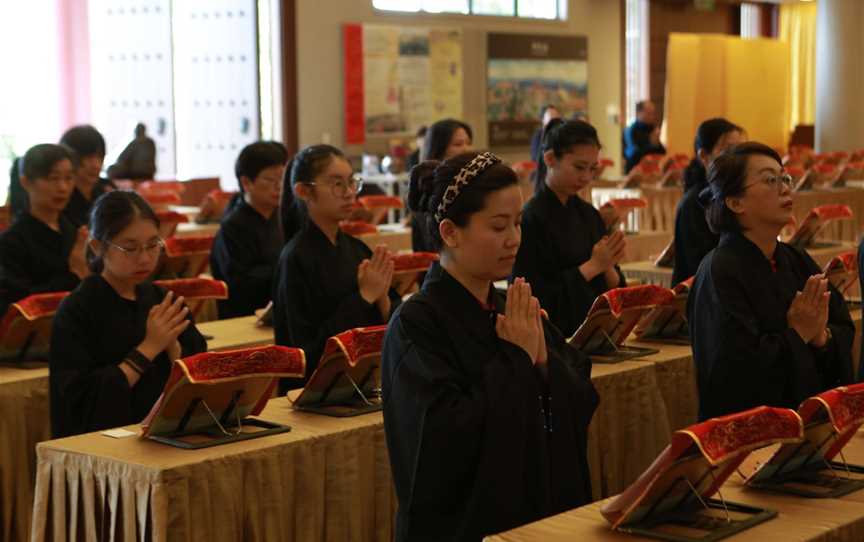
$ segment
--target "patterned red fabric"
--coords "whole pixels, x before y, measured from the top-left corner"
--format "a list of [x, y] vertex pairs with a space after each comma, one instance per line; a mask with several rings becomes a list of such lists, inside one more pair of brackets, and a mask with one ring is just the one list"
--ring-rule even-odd
[[367, 355], [381, 352], [383, 340], [387, 329], [387, 325], [380, 325], [349, 330], [329, 338], [326, 344], [322, 359], [326, 359], [334, 354], [341, 352], [345, 356], [349, 366], [355, 366], [361, 358]]
[[[630, 287], [611, 289], [597, 299], [604, 299], [613, 315], [618, 316], [626, 309], [649, 306], [668, 303], [675, 297], [670, 289], [655, 285], [642, 285]], [[594, 306], [591, 311], [594, 312]]]
[[837, 168], [836, 164], [824, 163], [820, 163], [813, 166], [815, 171], [822, 174], [826, 174], [835, 172]]
[[849, 155], [849, 153], [845, 151], [836, 151], [832, 153], [831, 154], [832, 159], [839, 161], [848, 159]]
[[851, 209], [848, 205], [840, 204], [827, 204], [829, 205], [824, 205], [813, 208], [810, 212], [822, 220], [839, 219], [849, 218], [853, 217], [853, 213]]
[[220, 352], [208, 352], [195, 355], [176, 361], [191, 382], [204, 382], [255, 374], [259, 375], [270, 374], [281, 376], [302, 376], [305, 370], [305, 357], [302, 349], [271, 345], [254, 348]]
[[219, 280], [204, 278], [188, 278], [184, 279], [162, 280], [154, 281], [154, 284], [173, 292], [178, 296], [182, 296], [188, 300], [201, 299], [228, 299], [228, 288], [226, 283]]
[[607, 158], [601, 158], [599, 162], [599, 166], [604, 167], [602, 168], [610, 167], [614, 166], [614, 160]]
[[171, 237], [165, 240], [166, 248], [166, 254], [170, 257], [177, 257], [185, 255], [200, 253], [210, 253], [215, 236], [211, 235], [205, 235], [203, 236]]
[[384, 208], [388, 209], [403, 208], [404, 204], [401, 198], [395, 196], [377, 195], [365, 196], [361, 197], [357, 200], [364, 208], [369, 209]]
[[394, 271], [398, 273], [417, 272], [427, 270], [434, 261], [438, 261], [439, 257], [438, 253], [424, 252], [415, 252], [409, 253], [396, 254], [394, 257]]
[[839, 432], [843, 432], [853, 426], [860, 426], [864, 421], [864, 383], [839, 387], [810, 398], [804, 401], [799, 409], [800, 415], [806, 425], [823, 406], [827, 411], [834, 429]]
[[646, 208], [648, 204], [646, 199], [640, 198], [613, 198], [607, 202], [616, 209], [623, 210], [637, 208]]
[[188, 223], [189, 221], [187, 215], [173, 211], [159, 211], [155, 213], [158, 219], [161, 224], [172, 223]]
[[67, 292], [54, 292], [56, 293], [37, 294], [29, 296], [9, 306], [6, 312], [0, 320], [0, 338], [6, 337], [15, 323], [21, 319], [31, 322], [41, 318], [45, 318], [53, 316], [63, 299], [70, 294]]
[[[804, 428], [797, 413], [789, 409], [758, 407], [747, 411], [706, 421], [675, 432], [669, 445], [642, 475], [622, 493], [601, 508], [601, 513], [614, 529], [626, 523], [649, 518], [649, 514], [669, 512], [682, 501], [672, 497], [688, 496], [691, 490], [685, 485], [676, 483], [681, 478], [687, 479], [699, 492], [702, 499], [711, 497], [740, 465], [752, 450], [779, 443], [800, 441]], [[675, 495], [669, 495], [672, 488], [677, 488]]]
[[833, 271], [857, 271], [858, 267], [857, 253], [853, 252], [847, 252], [832, 258], [829, 263], [825, 266], [824, 271], [826, 273]]
[[368, 234], [373, 234], [378, 232], [377, 226], [366, 222], [358, 221], [344, 221], [340, 223], [340, 230], [347, 234], [354, 236]]
[[141, 192], [140, 195], [151, 205], [159, 205], [163, 206], [168, 205], [178, 205], [182, 202], [180, 196], [175, 192]]
[[847, 164], [847, 168], [853, 170], [864, 170], [864, 161], [856, 161], [854, 162], [850, 162]]
[[673, 436], [673, 444], [678, 439], [689, 439], [697, 445], [711, 464], [717, 464], [725, 460], [732, 454], [750, 450], [783, 440], [793, 440], [802, 438], [803, 430], [801, 418], [793, 410], [771, 407], [758, 407], [747, 411], [711, 419], [676, 432]]
[[179, 194], [184, 192], [186, 188], [183, 182], [179, 181], [144, 181], [137, 186], [137, 190], [142, 193], [145, 192], [174, 192]]
[[54, 293], [37, 294], [29, 296], [13, 304], [9, 310], [15, 310], [28, 320], [33, 320], [47, 316], [51, 316], [55, 313], [63, 299], [71, 292], [52, 292]]

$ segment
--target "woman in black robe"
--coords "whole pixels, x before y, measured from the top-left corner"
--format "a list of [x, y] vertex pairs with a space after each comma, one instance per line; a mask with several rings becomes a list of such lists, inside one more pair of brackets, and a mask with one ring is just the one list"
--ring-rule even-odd
[[708, 172], [709, 188], [705, 193], [708, 225], [720, 236], [720, 244], [705, 257], [699, 267], [688, 301], [688, 318], [698, 381], [701, 420], [737, 412], [761, 405], [795, 408], [807, 397], [852, 381], [851, 350], [854, 334], [854, 327], [842, 296], [827, 283], [818, 266], [807, 253], [777, 240], [779, 233], [792, 217], [791, 178], [783, 173], [781, 159], [773, 149], [758, 143], [745, 143], [731, 148], [712, 162]]
[[674, 241], [674, 263], [672, 284], [676, 285], [694, 276], [703, 257], [716, 246], [719, 240], [719, 236], [711, 232], [705, 219], [705, 211], [698, 199], [699, 193], [707, 187], [707, 166], [727, 148], [743, 141], [743, 129], [720, 117], [704, 121], [698, 128], [694, 146], [696, 154], [684, 172], [684, 195], [676, 207]]
[[91, 240], [88, 249], [89, 266], [93, 272], [62, 303], [53, 321], [50, 357], [50, 383], [52, 434], [56, 438], [140, 422], [148, 413], [160, 395], [169, 376], [172, 360], [206, 351], [206, 343], [192, 322], [182, 297], [177, 298], [148, 281], [154, 271], [164, 244], [158, 236], [158, 219], [145, 201], [134, 192], [116, 191], [103, 196], [95, 203], [91, 219]]
[[29, 149], [22, 160], [20, 183], [28, 195], [28, 203], [11, 227], [0, 236], [0, 314], [4, 314], [9, 304], [33, 294], [73, 290], [89, 273], [85, 258], [87, 228], [74, 226], [63, 214], [74, 187], [74, 153], [64, 146], [51, 144], [41, 144]]
[[328, 338], [351, 328], [385, 324], [400, 301], [398, 293], [391, 287], [394, 267], [392, 257], [383, 244], [372, 251], [361, 241], [340, 231], [339, 223], [351, 214], [359, 187], [350, 164], [340, 150], [328, 145], [315, 145], [304, 149], [294, 158], [286, 172], [283, 192], [288, 191], [296, 195], [304, 219], [300, 230], [284, 248], [279, 260], [273, 288], [273, 318], [276, 344], [302, 348], [306, 355], [306, 374], [304, 379], [287, 379], [282, 384], [282, 390], [303, 386], [317, 366]]
[[[453, 119], [443, 119], [432, 124], [428, 129], [424, 138], [424, 145], [419, 160], [436, 160], [440, 161], [448, 159], [470, 150], [473, 138], [473, 132], [469, 125], [459, 120]], [[412, 250], [416, 252], [434, 252], [434, 243], [425, 234], [425, 228], [426, 218], [414, 211], [411, 216], [412, 240]]]
[[553, 121], [549, 125], [544, 141], [544, 159], [548, 168], [543, 187], [525, 206], [522, 221], [522, 242], [511, 277], [523, 277], [529, 282], [553, 324], [566, 336], [572, 335], [584, 320], [594, 299], [609, 289], [624, 286], [625, 281], [617, 265], [624, 256], [626, 245], [623, 232], [617, 231], [609, 234], [600, 213], [578, 195], [594, 178], [597, 170], [600, 146], [596, 131], [590, 124], [580, 121]]
[[568, 345], [556, 327], [541, 317], [540, 306], [526, 281], [518, 279], [503, 297], [491, 284], [510, 273], [520, 241], [521, 192], [514, 172], [489, 153], [462, 155], [442, 163], [423, 162], [413, 172], [408, 206], [430, 217], [426, 230], [441, 254], [440, 263], [432, 266], [421, 289], [396, 311], [389, 326], [381, 358], [385, 430], [398, 504], [396, 540], [474, 540], [587, 503], [592, 499], [587, 459], [587, 430], [599, 398], [590, 380], [591, 364], [588, 358]]
[[280, 253], [284, 245], [284, 237], [277, 210], [280, 202], [281, 185], [288, 156], [283, 144], [270, 141], [259, 141], [246, 146], [237, 158], [235, 169], [241, 190], [240, 198], [222, 220], [211, 251], [210, 264], [214, 278], [225, 281], [229, 290], [229, 298], [218, 302], [219, 317], [223, 319], [252, 315], [256, 309], [264, 307], [271, 299], [273, 278]]

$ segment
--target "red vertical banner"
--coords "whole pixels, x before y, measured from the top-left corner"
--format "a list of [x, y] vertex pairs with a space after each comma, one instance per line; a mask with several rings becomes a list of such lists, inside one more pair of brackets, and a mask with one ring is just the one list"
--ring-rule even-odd
[[343, 30], [345, 87], [344, 97], [345, 111], [345, 144], [361, 144], [365, 142], [364, 82], [363, 57], [363, 33], [362, 24], [344, 24]]

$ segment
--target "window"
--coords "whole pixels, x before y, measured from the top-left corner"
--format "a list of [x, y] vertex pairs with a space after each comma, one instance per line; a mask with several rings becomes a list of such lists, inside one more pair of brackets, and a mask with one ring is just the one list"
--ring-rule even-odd
[[740, 6], [740, 36], [743, 38], [758, 38], [761, 36], [760, 6], [750, 3], [742, 3]]
[[649, 79], [649, 29], [648, 25], [649, 15], [649, 7], [648, 0], [627, 0], [626, 9], [626, 116], [628, 125], [635, 117], [635, 104], [639, 101], [650, 98]]
[[484, 15], [547, 19], [553, 20], [566, 18], [566, 0], [373, 0], [373, 7], [380, 10], [410, 12], [445, 13], [454, 13], [476, 15]]

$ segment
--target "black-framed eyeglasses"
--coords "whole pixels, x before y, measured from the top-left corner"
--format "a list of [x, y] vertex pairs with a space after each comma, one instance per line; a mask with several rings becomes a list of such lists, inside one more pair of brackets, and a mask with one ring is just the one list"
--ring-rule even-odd
[[125, 247], [106, 241], [105, 244], [118, 250], [126, 257], [130, 259], [135, 259], [142, 254], [146, 254], [150, 256], [160, 255], [165, 246], [165, 243], [160, 237], [148, 243]]
[[356, 194], [362, 189], [364, 183], [363, 180], [355, 177], [352, 177], [346, 180], [341, 180], [333, 182], [321, 183], [311, 182], [303, 184], [310, 186], [329, 186], [330, 190], [334, 197], [340, 198], [345, 197], [348, 193], [350, 191]]
[[[791, 190], [794, 184], [792, 176], [787, 173], [778, 173], [780, 174], [768, 175], [761, 178], [758, 182], [761, 182], [775, 189], [781, 193], [783, 186]], [[751, 183], [743, 187], [744, 190], [749, 187], [754, 185], [757, 183]]]

